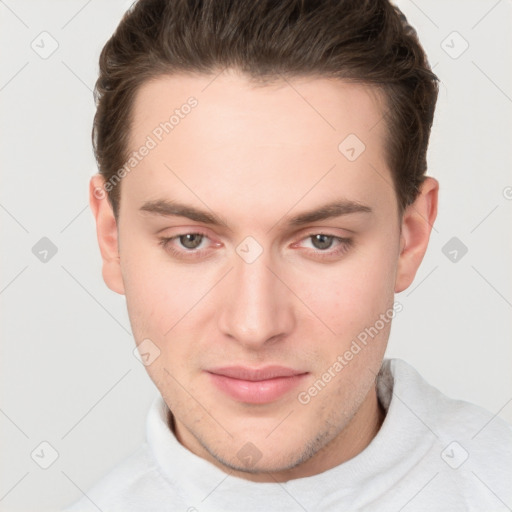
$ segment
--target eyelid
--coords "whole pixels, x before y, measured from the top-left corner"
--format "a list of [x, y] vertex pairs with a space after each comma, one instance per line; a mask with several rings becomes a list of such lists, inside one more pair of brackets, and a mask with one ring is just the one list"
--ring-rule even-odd
[[[346, 237], [341, 234], [331, 232], [334, 228], [309, 227], [311, 228], [299, 230], [292, 234], [289, 238], [295, 239], [300, 236], [299, 242], [311, 236], [318, 235], [323, 235], [345, 240], [349, 237]], [[171, 234], [167, 236], [163, 235], [161, 238], [175, 239], [188, 234], [198, 234], [207, 238], [211, 241], [213, 241], [211, 237], [206, 230], [200, 227], [185, 227], [177, 228], [181, 230], [175, 234]], [[343, 231], [353, 234], [355, 231], [343, 228]], [[157, 234], [167, 230], [168, 227], [157, 232]], [[219, 245], [219, 243], [215, 241], [214, 245]]]
[[180, 232], [172, 235], [158, 237], [158, 244], [162, 246], [166, 250], [178, 257], [183, 257], [186, 259], [189, 253], [189, 258], [198, 257], [203, 255], [203, 253], [208, 252], [209, 249], [196, 249], [186, 250], [185, 248], [177, 249], [171, 246], [171, 242], [177, 240], [181, 237], [187, 235], [199, 235], [211, 241], [211, 245], [215, 247], [222, 245], [218, 242], [214, 242], [208, 234], [200, 228], [184, 228], [180, 228]]
[[330, 248], [325, 250], [316, 249], [312, 248], [306, 251], [312, 254], [317, 258], [323, 259], [334, 258], [345, 253], [350, 248], [354, 245], [354, 239], [336, 235], [331, 233], [327, 233], [322, 231], [314, 231], [304, 236], [296, 243], [292, 246], [296, 246], [316, 235], [323, 235], [333, 239], [337, 244], [334, 249]]
[[[310, 228], [307, 232], [301, 235], [299, 241], [291, 245], [296, 246], [316, 235], [323, 235], [333, 239], [338, 242], [337, 246], [333, 249], [330, 248], [324, 251], [317, 249], [305, 249], [306, 254], [310, 254], [314, 258], [320, 261], [325, 260], [330, 261], [334, 261], [342, 256], [353, 246], [354, 242], [352, 238], [348, 238], [327, 232], [328, 230]], [[201, 259], [209, 256], [209, 248], [203, 249], [194, 249], [188, 250], [185, 248], [177, 249], [170, 245], [172, 241], [189, 234], [196, 234], [204, 237], [211, 241], [211, 239], [209, 235], [199, 228], [194, 228], [187, 230], [186, 228], [175, 235], [159, 238], [159, 244], [167, 251], [177, 258], [192, 262], [196, 259]], [[218, 247], [223, 244], [212, 241], [213, 247]]]

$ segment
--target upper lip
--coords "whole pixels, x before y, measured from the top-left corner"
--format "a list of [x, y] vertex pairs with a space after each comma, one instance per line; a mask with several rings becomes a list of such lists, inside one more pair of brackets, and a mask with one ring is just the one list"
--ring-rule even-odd
[[286, 377], [290, 377], [307, 373], [303, 371], [293, 369], [288, 367], [273, 365], [260, 368], [253, 368], [241, 366], [236, 366], [212, 368], [206, 371], [211, 373], [228, 377], [241, 380], [254, 381], [261, 381], [275, 378]]

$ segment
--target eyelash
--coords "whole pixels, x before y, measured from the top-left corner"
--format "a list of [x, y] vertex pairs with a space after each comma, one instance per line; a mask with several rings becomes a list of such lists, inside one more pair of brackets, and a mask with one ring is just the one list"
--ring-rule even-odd
[[[198, 231], [179, 234], [172, 237], [163, 237], [159, 238], [159, 245], [169, 252], [175, 257], [182, 259], [191, 258], [201, 258], [207, 250], [203, 249], [197, 250], [185, 250], [183, 251], [177, 250], [170, 245], [170, 242], [183, 236], [190, 235], [190, 234], [202, 236], [207, 239], [208, 237], [205, 233]], [[339, 242], [339, 246], [336, 250], [328, 252], [328, 251], [317, 250], [313, 251], [315, 256], [316, 257], [321, 260], [328, 259], [332, 259], [347, 252], [353, 244], [353, 240], [349, 238], [344, 238], [326, 233], [316, 232], [310, 232], [303, 238], [300, 240], [302, 241], [317, 235], [323, 235]]]

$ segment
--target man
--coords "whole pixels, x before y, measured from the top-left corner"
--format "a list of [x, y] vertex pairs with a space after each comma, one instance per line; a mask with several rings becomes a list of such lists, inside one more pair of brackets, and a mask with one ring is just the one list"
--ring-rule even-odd
[[383, 359], [393, 319], [403, 308], [394, 295], [409, 287], [423, 258], [437, 211], [438, 181], [426, 175], [426, 153], [437, 97], [437, 82], [413, 30], [398, 10], [385, 0], [358, 1], [140, 0], [130, 9], [101, 53], [93, 140], [100, 173], [91, 178], [90, 197], [103, 263], [103, 278], [110, 289], [125, 295], [132, 329], [144, 365], [161, 394], [148, 413], [146, 444], [85, 494], [70, 510], [218, 510], [500, 510], [512, 504], [509, 487], [512, 434], [509, 425], [476, 406], [444, 397], [404, 361]]

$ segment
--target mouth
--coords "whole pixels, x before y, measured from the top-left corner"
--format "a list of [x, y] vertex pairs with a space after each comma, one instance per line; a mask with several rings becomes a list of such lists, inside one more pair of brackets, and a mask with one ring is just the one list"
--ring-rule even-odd
[[274, 402], [292, 391], [302, 382], [308, 373], [290, 368], [279, 366], [269, 366], [261, 368], [252, 368], [241, 366], [214, 368], [206, 371], [215, 387], [232, 399], [243, 403], [258, 404], [264, 404]]

